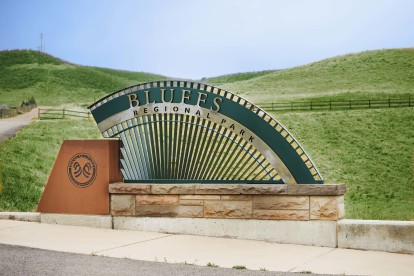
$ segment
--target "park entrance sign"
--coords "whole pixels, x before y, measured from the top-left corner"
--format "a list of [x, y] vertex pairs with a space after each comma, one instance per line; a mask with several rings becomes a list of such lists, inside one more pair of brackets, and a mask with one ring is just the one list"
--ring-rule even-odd
[[[105, 139], [63, 141], [37, 209], [44, 221], [67, 223], [66, 219], [78, 225], [88, 225], [107, 221], [110, 228], [240, 238], [336, 247], [336, 221], [344, 217], [344, 202], [345, 186], [324, 184], [319, 172], [305, 151], [289, 131], [264, 110], [250, 102], [228, 91], [204, 84], [186, 81], [161, 81], [140, 84], [122, 89], [99, 100], [89, 107], [98, 127]], [[71, 216], [75, 214], [104, 216]]]
[[89, 107], [99, 129], [105, 138], [121, 138], [121, 170], [124, 182], [145, 183], [199, 183], [302, 184], [322, 184], [323, 180], [316, 167], [300, 144], [287, 129], [262, 109], [250, 102], [226, 90], [200, 83], [185, 81], [161, 81], [141, 84], [122, 89], [99, 100]]

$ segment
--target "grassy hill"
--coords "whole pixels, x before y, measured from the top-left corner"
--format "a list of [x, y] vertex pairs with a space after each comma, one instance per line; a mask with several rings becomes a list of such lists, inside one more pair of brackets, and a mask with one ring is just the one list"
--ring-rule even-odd
[[19, 104], [22, 100], [34, 96], [37, 102], [43, 105], [58, 105], [66, 103], [76, 103], [83, 106], [90, 104], [96, 99], [124, 87], [142, 82], [157, 80], [164, 80], [166, 77], [158, 75], [140, 72], [132, 72], [85, 66], [81, 66], [69, 63], [49, 55], [30, 50], [16, 50], [14, 51], [0, 51], [0, 103], [4, 103], [12, 106]]
[[[414, 109], [409, 107], [366, 110], [350, 110], [338, 111], [273, 113], [274, 117], [287, 127], [301, 143], [313, 159], [327, 183], [343, 183], [347, 184], [346, 204], [347, 218], [366, 219], [414, 220]], [[373, 98], [414, 96], [414, 49], [393, 49], [366, 52], [333, 58], [292, 69], [235, 74], [207, 79], [208, 83], [214, 84], [245, 96], [254, 102], [279, 101], [326, 98], [337, 99]], [[77, 66], [46, 55], [31, 51], [0, 52], [0, 102], [16, 103], [33, 95], [43, 104], [77, 103], [86, 104], [111, 91], [139, 82], [166, 78], [150, 74], [128, 72], [92, 67]], [[0, 210], [35, 210], [49, 172], [63, 139], [83, 139], [100, 137], [95, 124], [87, 120], [65, 120], [61, 121], [40, 121], [26, 127], [14, 138], [0, 144], [0, 181], [3, 185], [3, 191], [0, 195]]]
[[284, 101], [316, 99], [348, 99], [365, 98], [404, 97], [414, 94], [414, 47], [404, 49], [394, 49], [370, 51], [335, 57], [298, 67], [282, 70], [235, 74], [207, 79], [207, 83], [219, 86], [243, 96], [252, 101], [259, 103], [273, 101]]

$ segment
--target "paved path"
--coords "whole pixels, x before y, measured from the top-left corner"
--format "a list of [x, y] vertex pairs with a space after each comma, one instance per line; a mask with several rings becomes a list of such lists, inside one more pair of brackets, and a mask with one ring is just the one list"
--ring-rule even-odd
[[[268, 242], [182, 235], [174, 235], [162, 233], [118, 230], [102, 229], [74, 226], [56, 225], [6, 220], [0, 220], [0, 244], [5, 244], [57, 251], [144, 261], [157, 262], [196, 264], [198, 266], [205, 266], [210, 262], [224, 268], [230, 268], [236, 265], [243, 265], [249, 269], [258, 271], [263, 268], [269, 271], [290, 272], [308, 272], [324, 274], [369, 275], [414, 275], [414, 255], [332, 248], [272, 243]], [[166, 270], [176, 271], [174, 267]]]
[[14, 136], [17, 132], [19, 130], [24, 126], [29, 124], [34, 120], [32, 119], [37, 118], [37, 116], [38, 108], [34, 108], [34, 109], [27, 113], [22, 114], [17, 116], [3, 119], [0, 119], [0, 142], [1, 142]]

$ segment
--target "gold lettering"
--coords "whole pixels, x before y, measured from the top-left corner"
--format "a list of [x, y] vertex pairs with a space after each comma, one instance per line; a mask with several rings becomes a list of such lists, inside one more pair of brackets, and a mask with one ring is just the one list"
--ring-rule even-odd
[[165, 93], [166, 89], [161, 89], [162, 95], [162, 100], [163, 102], [167, 102], [171, 103], [173, 101], [174, 95], [174, 89], [170, 89], [171, 93], [171, 97], [170, 101], [166, 101], [165, 97]]
[[214, 111], [219, 112], [221, 108], [219, 104], [220, 101], [220, 104], [223, 100], [221, 98], [217, 97], [216, 98], [215, 97], [213, 101], [215, 108], [216, 106], [216, 110], [214, 110], [212, 106], [210, 109]]
[[199, 92], [198, 95], [197, 103], [196, 105], [200, 106], [200, 103], [204, 103], [206, 102], [207, 94], [205, 93]]
[[189, 102], [190, 98], [190, 95], [191, 91], [189, 90], [182, 90], [182, 103], [187, 104], [185, 101], [186, 98]]
[[[149, 104], [150, 102], [150, 97], [149, 93], [150, 95], [150, 90], [147, 90], [145, 91], [146, 95], [146, 104]], [[154, 102], [151, 103], [155, 103], [155, 99]]]
[[[131, 108], [137, 106], [139, 106], [140, 105], [137, 94], [131, 94], [127, 95], [128, 97], [128, 98], [130, 105]], [[134, 104], [135, 102], [135, 106]]]

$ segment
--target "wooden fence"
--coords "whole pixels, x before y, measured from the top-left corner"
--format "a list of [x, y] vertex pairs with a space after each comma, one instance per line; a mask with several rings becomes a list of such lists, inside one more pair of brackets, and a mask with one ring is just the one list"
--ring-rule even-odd
[[74, 117], [81, 118], [87, 118], [87, 119], [91, 118], [91, 113], [89, 112], [81, 111], [77, 111], [65, 109], [43, 109], [39, 108], [38, 111], [38, 119], [62, 119]]
[[29, 105], [20, 107], [5, 109], [0, 109], [0, 119], [5, 118], [11, 117], [31, 111], [32, 109], [37, 107], [36, 103], [32, 105]]
[[[414, 107], [414, 102], [411, 98], [403, 99], [390, 99], [374, 100], [370, 99], [364, 100], [354, 100], [332, 101], [334, 100], [326, 101], [314, 101], [292, 102], [267, 103], [257, 104], [258, 106], [267, 111], [309, 111], [332, 110], [360, 109], [406, 107]], [[62, 119], [74, 117], [92, 119], [91, 113], [84, 111], [77, 111], [65, 109], [42, 109], [38, 108], [38, 119]]]
[[331, 100], [327, 101], [314, 101], [292, 102], [267, 103], [257, 104], [261, 108], [268, 111], [304, 111], [333, 110], [356, 109], [385, 108], [400, 107], [413, 107], [414, 103], [411, 97], [404, 99], [393, 99], [391, 98], [387, 99], [375, 100], [371, 99], [355, 100], [342, 100], [335, 101]]

